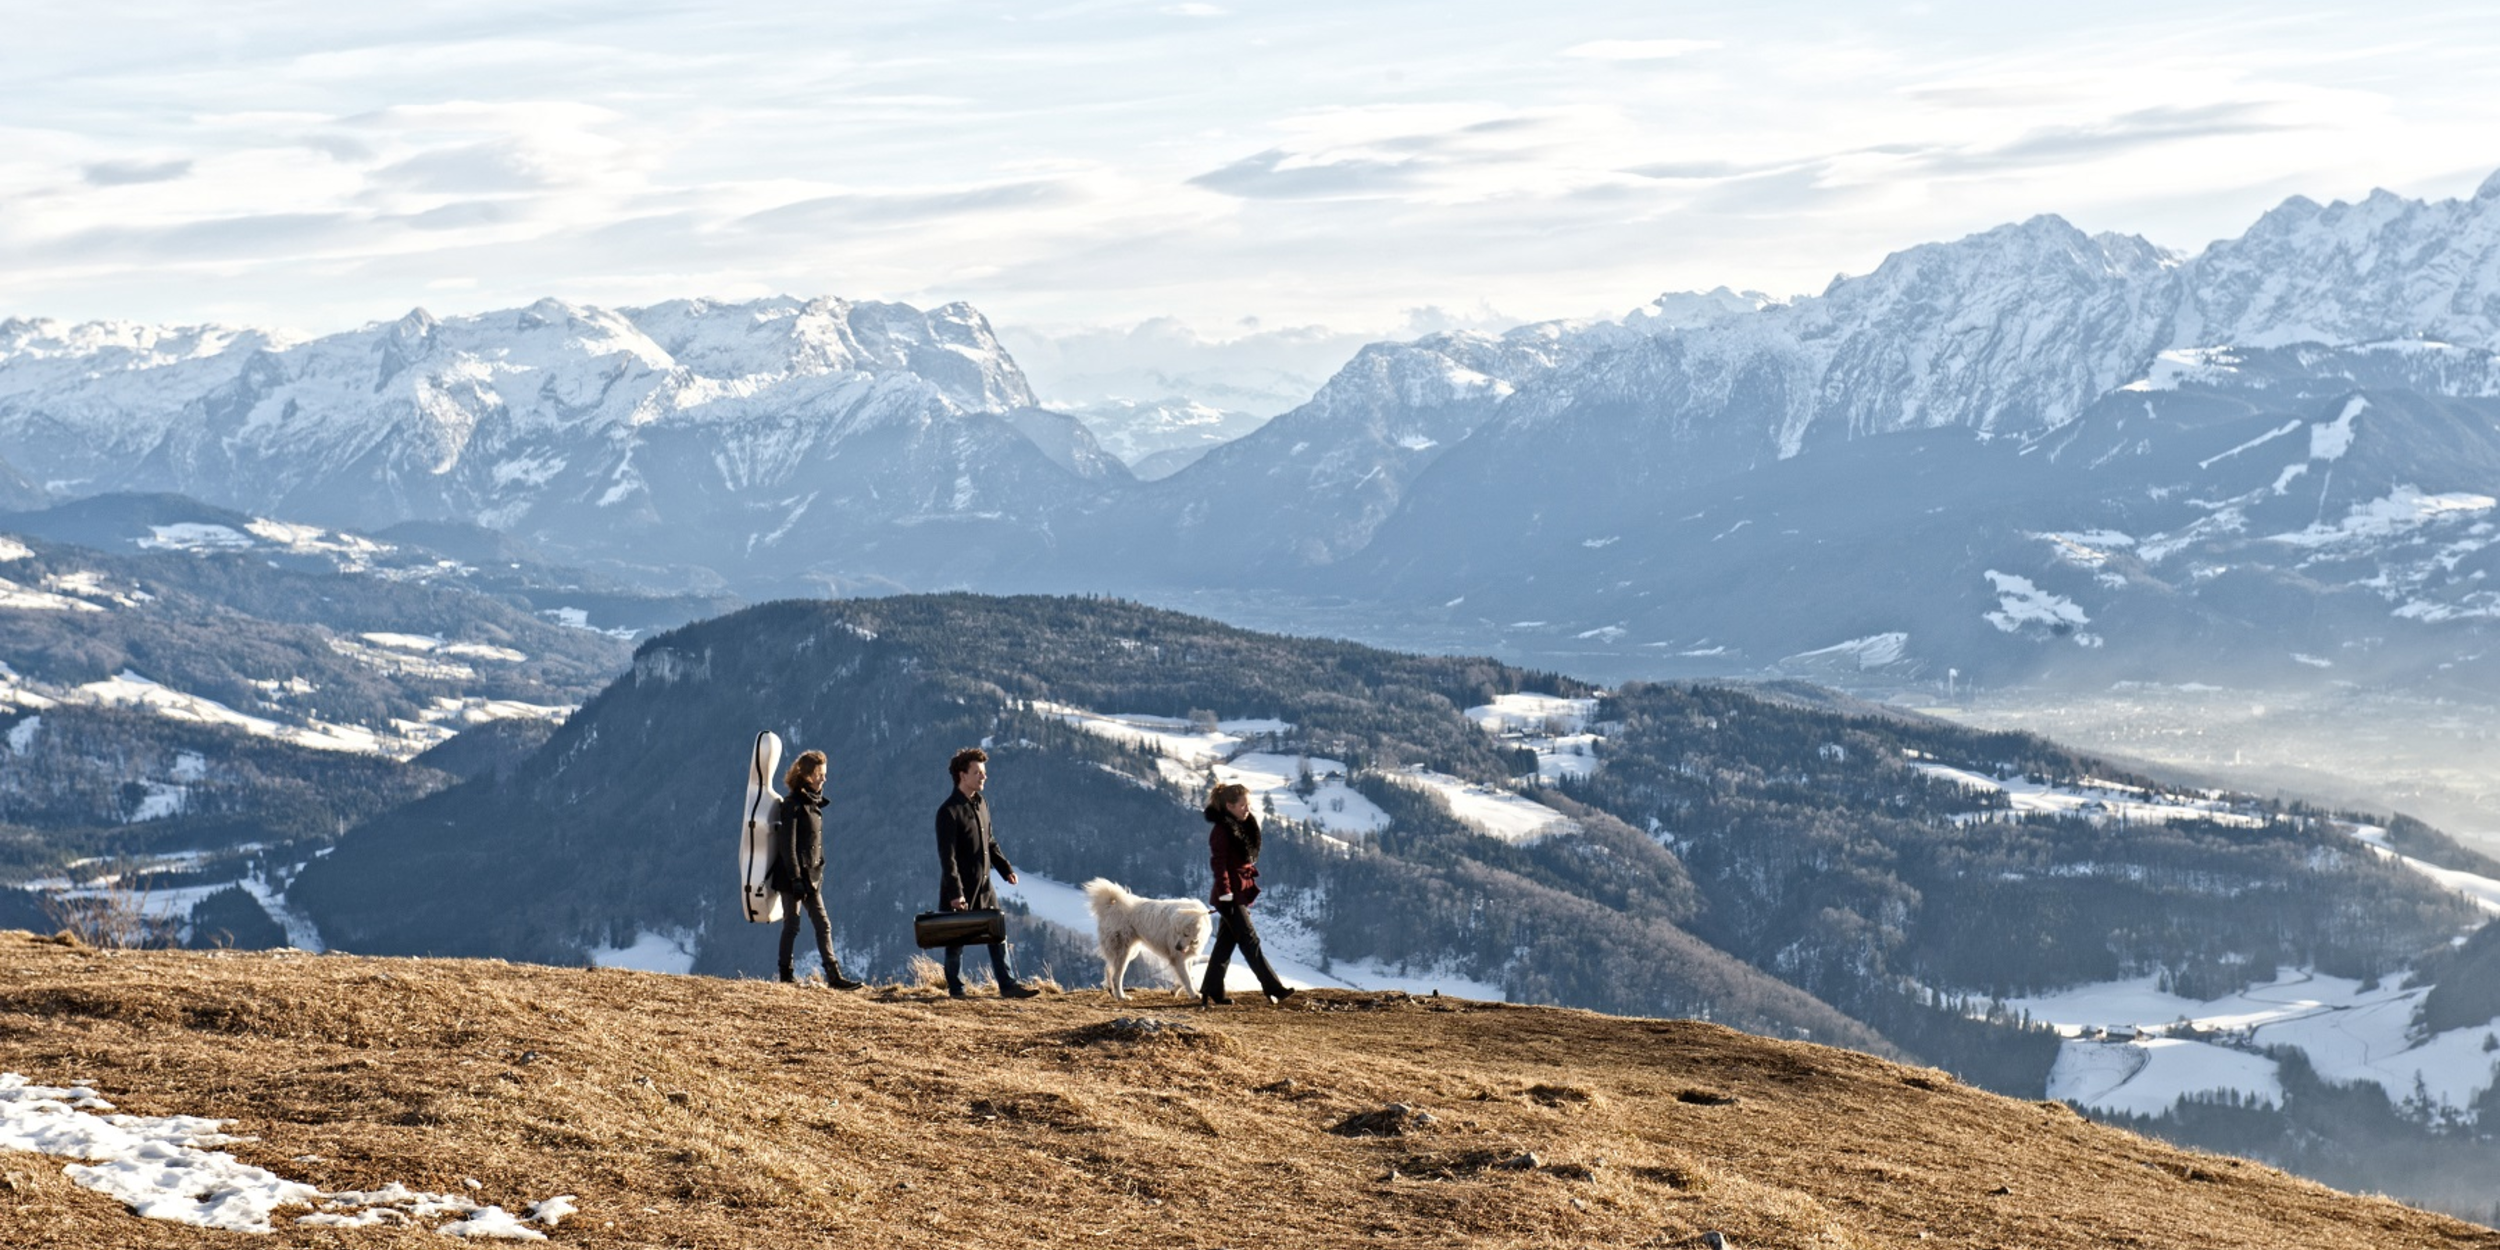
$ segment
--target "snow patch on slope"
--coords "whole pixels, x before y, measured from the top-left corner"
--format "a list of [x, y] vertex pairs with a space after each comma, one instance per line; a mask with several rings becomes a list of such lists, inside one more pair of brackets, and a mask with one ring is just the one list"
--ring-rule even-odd
[[1999, 604], [1997, 610], [1983, 614], [1983, 618], [2004, 633], [2020, 633], [2028, 626], [2040, 626], [2055, 634], [2070, 634], [2079, 645], [2096, 648], [2102, 641], [2095, 635], [2081, 632], [2081, 627], [2090, 624], [2090, 618], [2071, 600], [2036, 587], [2027, 577], [1988, 570], [1984, 574], [1994, 588]]
[[2348, 401], [2335, 420], [2311, 425], [2310, 458], [2314, 460], [2334, 461], [2340, 459], [2351, 447], [2354, 436], [2354, 420], [2369, 407], [2366, 399], [2356, 396]]
[[[223, 1133], [229, 1122], [199, 1116], [123, 1116], [92, 1088], [39, 1086], [16, 1072], [0, 1073], [0, 1147], [80, 1160], [62, 1169], [73, 1182], [117, 1199], [141, 1217], [235, 1232], [267, 1234], [279, 1209], [313, 1207], [298, 1223], [353, 1227], [453, 1214], [462, 1218], [435, 1231], [447, 1235], [546, 1240], [501, 1209], [450, 1196], [413, 1191], [395, 1183], [378, 1190], [326, 1192], [240, 1161], [214, 1147], [255, 1140]], [[574, 1210], [570, 1194], [535, 1205], [531, 1217], [551, 1226]]]
[[2343, 518], [2333, 525], [2317, 523], [2299, 531], [2268, 536], [2268, 541], [2304, 548], [2323, 548], [2362, 543], [2377, 544], [2436, 524], [2476, 518], [2491, 511], [2500, 500], [2488, 495], [2465, 492], [2426, 494], [2410, 484], [2400, 486], [2383, 498], [2354, 503]]

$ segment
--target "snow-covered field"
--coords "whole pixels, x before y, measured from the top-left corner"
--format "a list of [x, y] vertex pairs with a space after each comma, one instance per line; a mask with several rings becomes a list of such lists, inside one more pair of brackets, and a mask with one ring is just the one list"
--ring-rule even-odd
[[1288, 732], [1291, 724], [1273, 719], [1219, 720], [1211, 729], [1181, 718], [1134, 713], [1105, 714], [1051, 702], [1034, 702], [1033, 711], [1057, 717], [1086, 732], [1143, 747], [1192, 768], [1231, 758], [1253, 734]]
[[104, 608], [81, 599], [24, 586], [0, 577], [0, 609], [37, 611], [102, 612]]
[[[1248, 752], [1212, 767], [1219, 782], [1244, 784], [1252, 791], [1254, 805], [1269, 804], [1278, 817], [1325, 829], [1333, 837], [1368, 837], [1388, 827], [1390, 816], [1348, 783], [1345, 763], [1327, 758]], [[1313, 791], [1306, 796], [1297, 789], [1306, 771]]]
[[1572, 698], [1532, 693], [1516, 693], [1499, 696], [1490, 704], [1469, 708], [1464, 714], [1488, 733], [1514, 746], [1525, 746], [1537, 752], [1539, 782], [1546, 783], [1593, 774], [1598, 768], [1597, 746], [1603, 739], [1588, 728], [1599, 701], [1593, 698]]
[[530, 1224], [552, 1228], [577, 1211], [572, 1194], [534, 1203], [522, 1217], [462, 1197], [411, 1190], [395, 1182], [375, 1190], [326, 1192], [238, 1160], [215, 1147], [247, 1140], [222, 1133], [228, 1122], [195, 1116], [123, 1116], [92, 1088], [39, 1086], [16, 1072], [0, 1073], [0, 1148], [77, 1159], [63, 1170], [73, 1182], [121, 1201], [142, 1217], [244, 1233], [270, 1233], [274, 1215], [286, 1208], [311, 1208], [294, 1222], [318, 1226], [359, 1227], [455, 1217], [434, 1229], [439, 1234], [459, 1237], [543, 1241], [547, 1236]]
[[383, 737], [364, 727], [313, 721], [305, 726], [293, 726], [239, 712], [223, 704], [169, 688], [127, 669], [111, 678], [78, 686], [64, 701], [133, 707], [153, 712], [168, 719], [234, 727], [259, 736], [270, 737], [313, 749], [376, 754], [386, 753]]
[[239, 530], [227, 525], [190, 522], [150, 526], [151, 537], [135, 540], [141, 549], [179, 551], [195, 554], [257, 550], [326, 558], [342, 573], [376, 573], [390, 580], [422, 580], [470, 571], [451, 560], [438, 560], [429, 565], [377, 568], [374, 561], [399, 553], [400, 548], [353, 534], [256, 517]]
[[2011, 812], [1983, 811], [1955, 817], [1960, 821], [2012, 818], [2033, 814], [2078, 815], [2097, 820], [2136, 823], [2162, 823], [2185, 820], [2205, 820], [2251, 828], [2263, 823], [2261, 818], [2236, 811], [2222, 798], [2151, 793], [2141, 789], [2087, 779], [2071, 787], [2053, 786], [2019, 777], [2003, 780], [1962, 768], [1931, 762], [1913, 762], [1913, 766], [1926, 774], [1973, 791], [2006, 793], [2011, 804]]
[[[310, 718], [300, 726], [242, 712], [219, 702], [173, 689], [128, 669], [105, 680], [69, 688], [39, 687], [0, 664], [0, 705], [39, 710], [62, 704], [129, 707], [177, 721], [226, 726], [308, 748], [407, 759], [455, 735], [461, 729], [494, 720], [516, 718], [562, 720], [574, 710], [571, 706], [534, 704], [520, 701], [440, 696], [414, 720], [394, 719], [386, 731], [359, 725], [333, 723]], [[32, 719], [13, 725], [8, 741], [13, 753], [23, 754], [41, 727]], [[154, 815], [172, 814], [170, 810], [155, 810]]]
[[2394, 859], [2436, 883], [2474, 902], [2485, 911], [2500, 913], [2500, 880], [2468, 872], [2443, 868], [2418, 859], [2402, 855], [2386, 844], [2386, 832], [2383, 828], [2363, 825], [2352, 828], [2352, 835], [2381, 857]]
[[[2333, 1083], [2374, 1082], [2395, 1103], [2418, 1098], [2461, 1111], [2494, 1082], [2500, 1035], [2500, 1019], [2422, 1039], [2410, 1035], [2410, 1022], [2426, 989], [2398, 989], [2391, 982], [2365, 990], [2355, 982], [2301, 969], [2221, 999], [2199, 1002], [2160, 990], [2152, 975], [2009, 1000], [2006, 1005], [2067, 1034], [2049, 1079], [2049, 1096], [2101, 1111], [2156, 1116], [2189, 1096], [2232, 1096], [2277, 1106], [2283, 1094], [2276, 1062], [2258, 1052], [2269, 1046], [2291, 1046], [2303, 1052], [2319, 1076]], [[2067, 788], [1991, 777], [1965, 769], [1913, 760], [1921, 771], [1972, 790], [2005, 793], [2015, 816], [2034, 813], [2077, 815], [2099, 821], [2156, 822], [2203, 819], [2248, 827], [2262, 822], [2217, 796], [2162, 794], [2089, 780]], [[2500, 881], [2407, 858], [2386, 845], [2384, 829], [2359, 825], [2347, 831], [2372, 852], [2398, 861], [2493, 913], [2500, 913]], [[1986, 811], [1956, 819], [1989, 819], [2000, 814]]]
[[2492, 1083], [2499, 1054], [2485, 1047], [2500, 1034], [2500, 1019], [2416, 1040], [2409, 1032], [2413, 1015], [2427, 988], [2403, 989], [2390, 982], [2365, 990], [2360, 982], [2297, 969], [2271, 981], [2213, 1001], [2190, 1000], [2159, 989], [2156, 976], [2101, 983], [2005, 1002], [2067, 1035], [2050, 1077], [2047, 1096], [2102, 1110], [2148, 1116], [2169, 1110], [2182, 1095], [2233, 1093], [2261, 1103], [2278, 1104], [2283, 1094], [2275, 1061], [2256, 1051], [2288, 1045], [2303, 1052], [2320, 1077], [2332, 1083], [2374, 1082], [2396, 1104], [2421, 1094], [2432, 1104], [2463, 1110]]
[[[1254, 736], [1289, 734], [1295, 726], [1281, 720], [1219, 720], [1212, 728], [1178, 718], [1132, 713], [1101, 713], [1056, 703], [1036, 702], [1033, 708], [1085, 731], [1156, 751], [1161, 776], [1184, 788], [1198, 783], [1202, 772], [1211, 769], [1219, 782], [1248, 785], [1256, 806], [1341, 839], [1366, 839], [1389, 826], [1388, 815], [1348, 783], [1347, 767], [1339, 760], [1244, 750]], [[1539, 750], [1541, 776], [1550, 779], [1594, 770], [1596, 736], [1584, 731], [1596, 701], [1520, 693], [1468, 711], [1467, 716], [1490, 732]], [[1551, 808], [1510, 791], [1416, 768], [1384, 775], [1389, 780], [1440, 794], [1460, 820], [1504, 841], [1527, 842], [1577, 830], [1577, 825]], [[1314, 788], [1307, 796], [1298, 791], [1306, 770]]]
[[1581, 826], [1553, 809], [1505, 789], [1476, 783], [1416, 767], [1383, 774], [1389, 781], [1421, 789], [1439, 796], [1457, 819], [1497, 839], [1516, 844], [1532, 843], [1556, 835], [1577, 832]]

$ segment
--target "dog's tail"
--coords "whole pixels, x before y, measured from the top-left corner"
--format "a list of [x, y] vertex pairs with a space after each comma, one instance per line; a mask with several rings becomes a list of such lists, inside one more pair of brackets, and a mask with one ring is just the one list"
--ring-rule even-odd
[[1088, 897], [1099, 924], [1106, 913], [1134, 900], [1135, 896], [1122, 886], [1105, 878], [1096, 877], [1087, 881], [1080, 887]]

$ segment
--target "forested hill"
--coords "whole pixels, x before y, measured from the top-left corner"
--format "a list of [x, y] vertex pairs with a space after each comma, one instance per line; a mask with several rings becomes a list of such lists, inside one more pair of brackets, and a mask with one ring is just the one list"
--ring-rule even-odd
[[[1631, 685], [1594, 704], [1595, 771], [1532, 792], [1570, 820], [1539, 837], [1494, 837], [1453, 813], [1446, 791], [1410, 783], [1416, 766], [1456, 783], [1498, 783], [1530, 772], [1535, 757], [1463, 714], [1509, 694], [1594, 695], [1571, 681], [1477, 659], [1412, 657], [1341, 643], [1263, 635], [1115, 600], [950, 595], [765, 605], [649, 639], [629, 674], [595, 698], [527, 762], [413, 803], [352, 833], [290, 891], [334, 944], [359, 952], [492, 955], [565, 964], [657, 934], [690, 948], [696, 972], [768, 972], [773, 932], [738, 919], [732, 877], [735, 813], [752, 734], [766, 727], [832, 758], [830, 885], [839, 947], [864, 969], [891, 973], [909, 955], [908, 922], [936, 890], [928, 829], [953, 749], [989, 741], [1001, 840], [1024, 871], [1064, 883], [1106, 874], [1150, 895], [1203, 891], [1202, 770], [1070, 723], [1070, 709], [1236, 726], [1260, 753], [1345, 766], [1344, 792], [1376, 805], [1390, 823], [1367, 837], [1279, 819], [1264, 861], [1271, 923], [1306, 928], [1322, 960], [1437, 974], [1498, 987], [1508, 998], [1650, 1015], [1687, 1015], [1916, 1056], [2036, 1097], [2057, 1043], [1984, 1010], [1989, 995], [2147, 971], [2226, 988], [2290, 962], [2363, 973], [2394, 970], [2472, 922], [2466, 905], [2366, 853], [2316, 814], [2206, 799], [2186, 820], [2013, 817], [2003, 795], [1961, 785], [1938, 771], [2157, 785], [2043, 741], [1712, 687]], [[1030, 923], [1018, 941], [1066, 982], [1092, 981], [1081, 944]]]

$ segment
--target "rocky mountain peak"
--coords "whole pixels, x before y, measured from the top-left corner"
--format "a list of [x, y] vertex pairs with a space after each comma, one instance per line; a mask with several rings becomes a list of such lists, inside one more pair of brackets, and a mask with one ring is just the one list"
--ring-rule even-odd
[[1628, 328], [1651, 332], [1691, 329], [1750, 314], [1780, 303], [1778, 299], [1758, 291], [1749, 290], [1739, 293], [1722, 284], [1707, 292], [1667, 292], [1626, 316], [1624, 323]]

